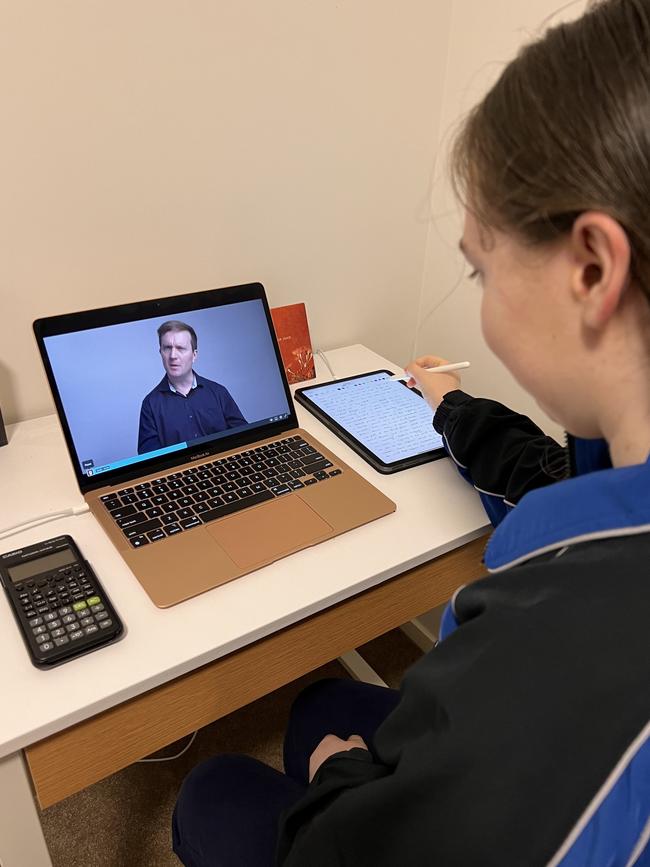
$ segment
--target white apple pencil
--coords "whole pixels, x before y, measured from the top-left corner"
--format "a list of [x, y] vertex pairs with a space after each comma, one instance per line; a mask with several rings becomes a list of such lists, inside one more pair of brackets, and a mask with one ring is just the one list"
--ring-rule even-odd
[[[452, 363], [426, 368], [422, 368], [423, 371], [427, 373], [445, 373], [463, 369], [470, 367], [470, 361], [463, 361], [461, 362]], [[406, 371], [402, 374], [395, 374], [390, 378], [394, 380], [407, 379], [411, 379], [411, 374]]]

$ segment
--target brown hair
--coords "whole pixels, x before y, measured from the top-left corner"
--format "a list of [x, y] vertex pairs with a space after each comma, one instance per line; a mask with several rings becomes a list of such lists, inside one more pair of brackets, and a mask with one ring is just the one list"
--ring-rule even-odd
[[632, 249], [632, 274], [650, 301], [650, 0], [605, 0], [595, 4], [578, 20], [551, 28], [542, 38], [524, 47], [478, 106], [466, 118], [454, 142], [451, 165], [453, 187], [484, 225], [511, 232], [532, 245], [548, 243], [569, 231], [578, 214], [587, 210], [602, 211], [616, 219], [626, 232]]
[[171, 331], [173, 332], [186, 331], [190, 334], [192, 349], [196, 351], [198, 343], [195, 330], [189, 325], [179, 320], [169, 320], [161, 325], [157, 330], [159, 341], [159, 346], [161, 345], [162, 337], [167, 333]]

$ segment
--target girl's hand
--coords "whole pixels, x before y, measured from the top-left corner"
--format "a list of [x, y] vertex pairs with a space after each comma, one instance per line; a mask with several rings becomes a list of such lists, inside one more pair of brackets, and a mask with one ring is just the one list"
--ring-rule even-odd
[[437, 374], [425, 373], [426, 369], [450, 363], [443, 358], [431, 355], [426, 355], [418, 358], [408, 364], [404, 370], [412, 376], [406, 383], [409, 388], [417, 387], [431, 408], [435, 411], [445, 395], [449, 392], [460, 388], [461, 380], [459, 374], [455, 372], [443, 374]]

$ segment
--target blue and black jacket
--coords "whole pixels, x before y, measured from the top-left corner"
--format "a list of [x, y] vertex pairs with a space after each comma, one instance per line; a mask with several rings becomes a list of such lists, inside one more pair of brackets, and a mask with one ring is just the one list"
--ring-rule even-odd
[[484, 554], [489, 576], [458, 591], [443, 618], [440, 643], [405, 674], [399, 705], [380, 727], [369, 750], [353, 750], [330, 757], [320, 768], [305, 797], [286, 815], [282, 829], [277, 862], [285, 867], [534, 867], [648, 867], [650, 861], [650, 463], [613, 469], [604, 442], [568, 439], [566, 447], [557, 444], [528, 419], [499, 404], [456, 391], [446, 395], [433, 420], [461, 474], [477, 489], [496, 528]]

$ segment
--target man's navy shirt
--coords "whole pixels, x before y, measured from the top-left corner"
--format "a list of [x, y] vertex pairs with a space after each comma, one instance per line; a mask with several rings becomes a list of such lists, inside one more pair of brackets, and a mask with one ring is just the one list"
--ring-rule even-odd
[[183, 442], [191, 443], [194, 439], [248, 424], [231, 395], [225, 387], [195, 373], [196, 385], [186, 396], [171, 390], [166, 374], [160, 382], [143, 400], [141, 409], [138, 442], [138, 454], [145, 453]]

